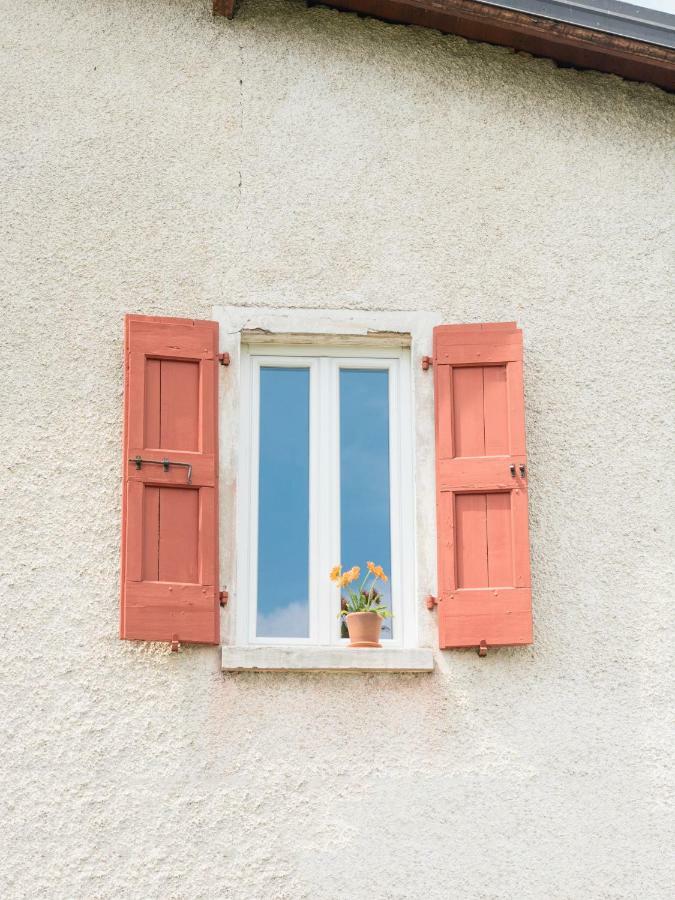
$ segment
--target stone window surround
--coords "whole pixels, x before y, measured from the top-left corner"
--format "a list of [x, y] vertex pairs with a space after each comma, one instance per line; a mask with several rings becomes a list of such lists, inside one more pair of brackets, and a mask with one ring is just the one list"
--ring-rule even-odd
[[[354, 671], [412, 672], [431, 671], [436, 630], [434, 617], [427, 610], [423, 598], [434, 591], [436, 579], [433, 373], [421, 371], [420, 358], [431, 353], [433, 328], [442, 321], [438, 313], [410, 311], [375, 311], [334, 309], [225, 306], [214, 306], [213, 317], [220, 325], [220, 352], [230, 353], [230, 365], [222, 370], [219, 389], [219, 477], [221, 577], [231, 598], [222, 614], [222, 668], [226, 671]], [[243, 341], [270, 344], [312, 343], [317, 344], [410, 347], [412, 376], [414, 499], [416, 526], [414, 577], [417, 618], [417, 646], [377, 650], [314, 646], [246, 646], [237, 640], [237, 534], [242, 533], [241, 520], [237, 510], [237, 483], [239, 475], [241, 346]]]

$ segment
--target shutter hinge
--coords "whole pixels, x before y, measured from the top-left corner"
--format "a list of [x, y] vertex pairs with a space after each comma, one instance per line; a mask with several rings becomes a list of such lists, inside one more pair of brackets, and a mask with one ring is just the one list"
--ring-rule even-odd
[[486, 657], [488, 649], [485, 640], [482, 640], [477, 650], [479, 657]]
[[229, 366], [231, 361], [230, 355], [228, 352], [218, 353], [218, 359], [221, 365], [225, 366]]
[[226, 589], [219, 592], [219, 598], [220, 606], [223, 607], [226, 605], [229, 599], [229, 593]]
[[438, 598], [432, 595], [428, 595], [426, 598], [426, 605], [429, 610], [433, 610], [433, 609], [439, 602]]
[[432, 357], [428, 356], [422, 356], [421, 362], [422, 370], [426, 371], [433, 365], [433, 361]]
[[171, 652], [178, 652], [180, 649], [180, 643], [176, 634], [173, 634], [171, 642]]

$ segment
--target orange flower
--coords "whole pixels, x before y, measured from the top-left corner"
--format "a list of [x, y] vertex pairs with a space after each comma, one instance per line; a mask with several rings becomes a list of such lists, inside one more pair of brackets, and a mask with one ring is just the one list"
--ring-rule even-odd
[[373, 562], [368, 562], [367, 565], [369, 570], [375, 577], [380, 579], [384, 582], [388, 582], [388, 578], [383, 569], [382, 566], [378, 565], [376, 566]]
[[337, 565], [331, 569], [329, 576], [331, 581], [336, 582], [340, 580], [341, 574], [341, 569], [342, 569], [341, 565]]
[[349, 570], [342, 575], [339, 582], [342, 587], [344, 587], [354, 581], [359, 577], [360, 573], [360, 569], [358, 566], [354, 566]]

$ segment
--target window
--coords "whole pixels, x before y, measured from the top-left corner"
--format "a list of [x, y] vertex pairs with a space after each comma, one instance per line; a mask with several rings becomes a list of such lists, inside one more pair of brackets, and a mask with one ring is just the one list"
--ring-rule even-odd
[[340, 592], [327, 576], [334, 564], [358, 565], [365, 575], [367, 560], [381, 565], [390, 577], [383, 597], [395, 616], [383, 622], [382, 641], [385, 646], [415, 646], [413, 493], [412, 432], [409, 350], [398, 348], [366, 348], [301, 345], [285, 347], [254, 344], [242, 346], [242, 459], [240, 489], [240, 567], [242, 604], [236, 617], [239, 644], [338, 644], [347, 638], [339, 616]]
[[[125, 489], [123, 495], [121, 636], [126, 639], [214, 644], [220, 642], [220, 603], [227, 603], [229, 590], [219, 590], [221, 561], [234, 595], [233, 614], [225, 614], [227, 639], [222, 649], [222, 670], [432, 671], [433, 652], [416, 644], [416, 612], [423, 592], [429, 609], [437, 605], [440, 648], [511, 645], [532, 643], [522, 332], [514, 322], [441, 325], [432, 314], [275, 310], [217, 307], [218, 322], [129, 315], [125, 317]], [[370, 555], [391, 571], [385, 598], [396, 617], [383, 638], [394, 653], [342, 648], [338, 593], [325, 576], [340, 557], [343, 564], [365, 563]], [[429, 498], [436, 495], [437, 597], [431, 594], [433, 556], [429, 551]], [[415, 482], [420, 500], [417, 517], [424, 537], [414, 566], [413, 430], [416, 438]], [[415, 379], [414, 426], [409, 352], [422, 362]], [[218, 402], [217, 354], [229, 369]], [[423, 374], [430, 362], [420, 353], [433, 342], [433, 382]], [[219, 354], [219, 327], [226, 350]]]

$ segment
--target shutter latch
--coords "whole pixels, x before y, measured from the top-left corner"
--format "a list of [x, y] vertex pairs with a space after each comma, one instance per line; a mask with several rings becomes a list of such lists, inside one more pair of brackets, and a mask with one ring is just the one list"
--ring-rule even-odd
[[222, 353], [218, 354], [218, 360], [222, 366], [229, 366], [231, 361], [230, 355], [227, 351]]
[[225, 589], [219, 592], [219, 598], [220, 606], [223, 607], [226, 605], [229, 599], [229, 592]]
[[422, 356], [421, 362], [422, 370], [426, 371], [433, 365], [433, 361], [432, 357], [428, 356]]
[[180, 648], [180, 643], [176, 634], [173, 634], [171, 642], [171, 652], [178, 652]]
[[439, 601], [436, 597], [432, 595], [428, 595], [426, 598], [426, 605], [429, 610], [433, 610], [433, 608], [437, 605]]
[[477, 650], [479, 657], [483, 657], [487, 656], [488, 647], [484, 639], [480, 644]]

